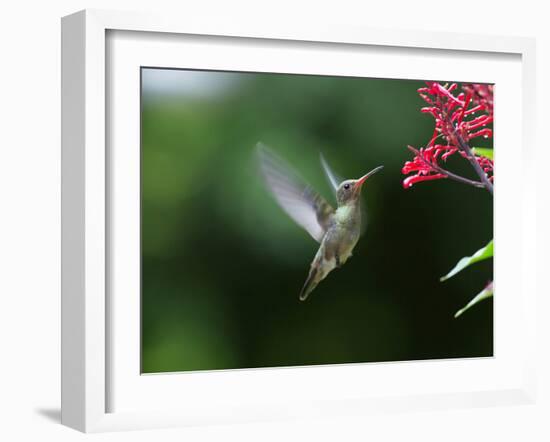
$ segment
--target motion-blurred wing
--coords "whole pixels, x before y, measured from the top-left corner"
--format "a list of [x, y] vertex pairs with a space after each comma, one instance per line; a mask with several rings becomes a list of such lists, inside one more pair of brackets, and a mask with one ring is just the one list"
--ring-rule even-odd
[[264, 144], [258, 142], [257, 149], [261, 171], [268, 187], [281, 207], [294, 221], [305, 229], [316, 241], [321, 242], [330, 222], [334, 209], [312, 187], [308, 185], [282, 160], [278, 157]]
[[334, 173], [326, 161], [323, 155], [321, 153], [320, 155], [321, 163], [324, 171], [329, 182], [335, 194], [337, 190], [339, 185], [342, 181], [342, 180], [339, 176]]

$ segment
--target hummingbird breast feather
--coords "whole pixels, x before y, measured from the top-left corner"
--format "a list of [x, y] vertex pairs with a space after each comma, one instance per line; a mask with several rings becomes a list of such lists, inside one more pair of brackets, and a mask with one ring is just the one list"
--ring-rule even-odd
[[358, 229], [335, 222], [327, 232], [323, 240], [322, 244], [325, 260], [330, 261], [337, 258], [340, 265], [344, 264], [351, 255], [354, 248], [359, 238], [359, 233]]

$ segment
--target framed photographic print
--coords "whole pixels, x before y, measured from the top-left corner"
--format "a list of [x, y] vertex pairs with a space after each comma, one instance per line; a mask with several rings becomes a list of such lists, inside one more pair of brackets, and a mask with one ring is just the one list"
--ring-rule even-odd
[[86, 11], [63, 18], [63, 133], [62, 422], [85, 432], [362, 413], [531, 402], [535, 391], [533, 345], [536, 285], [533, 266], [535, 201], [513, 177], [526, 173], [536, 156], [531, 130], [534, 94], [534, 44], [530, 39], [340, 28], [275, 28], [271, 26], [181, 21], [138, 14]]

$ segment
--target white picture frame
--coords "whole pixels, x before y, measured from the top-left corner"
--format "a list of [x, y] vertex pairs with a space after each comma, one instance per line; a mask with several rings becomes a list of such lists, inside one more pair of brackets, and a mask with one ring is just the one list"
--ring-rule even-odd
[[[261, 404], [253, 394], [229, 402], [219, 395], [220, 403], [188, 407], [183, 403], [199, 396], [198, 390], [181, 400], [181, 406], [113, 410], [109, 397], [113, 387], [111, 376], [116, 356], [108, 338], [115, 321], [108, 296], [112, 278], [108, 246], [113, 239], [108, 220], [118, 200], [111, 195], [109, 168], [109, 135], [105, 124], [112, 116], [108, 97], [111, 74], [107, 66], [119, 52], [109, 52], [108, 33], [153, 32], [157, 35], [217, 36], [221, 38], [281, 42], [288, 46], [306, 43], [311, 45], [336, 44], [340, 46], [413, 49], [476, 54], [506, 54], [518, 57], [521, 74], [521, 127], [514, 129], [521, 147], [522, 173], [527, 173], [537, 159], [533, 135], [533, 114], [535, 95], [535, 48], [533, 39], [411, 31], [390, 32], [383, 30], [342, 27], [295, 27], [262, 23], [239, 24], [207, 22], [185, 19], [119, 12], [87, 10], [63, 18], [62, 25], [62, 383], [62, 423], [85, 432], [192, 425], [220, 422], [240, 422], [298, 417], [368, 413], [374, 410], [395, 411], [523, 403], [533, 403], [536, 391], [535, 372], [535, 349], [536, 283], [535, 266], [530, 265], [536, 256], [535, 213], [536, 193], [503, 185], [502, 201], [508, 191], [518, 198], [523, 209], [516, 220], [521, 230], [516, 245], [521, 257], [521, 278], [514, 282], [521, 291], [514, 326], [522, 330], [518, 342], [522, 348], [512, 372], [503, 369], [500, 381], [484, 390], [482, 383], [469, 388], [467, 383], [458, 391], [447, 391], [444, 380], [425, 394], [400, 389], [377, 392], [374, 396], [360, 391], [351, 397], [344, 382], [308, 398], [324, 377], [357, 379], [364, 370], [393, 371], [412, 375], [429, 369], [422, 363], [411, 363], [405, 368], [390, 363], [368, 368], [363, 365], [316, 367], [318, 375], [300, 392], [302, 396], [282, 395]], [[249, 390], [260, 388], [271, 371], [271, 382], [308, 382], [297, 369], [288, 379], [288, 372], [277, 370], [246, 371], [238, 370], [219, 375], [212, 373], [194, 374], [184, 391], [192, 392], [192, 384], [206, 388], [210, 383], [223, 390], [227, 384], [247, 380]], [[458, 360], [436, 368], [449, 374], [478, 369], [482, 363], [468, 367]], [[146, 396], [155, 392], [169, 403], [166, 386], [152, 383]], [[123, 394], [138, 387], [130, 382]], [[510, 316], [503, 314], [494, 320], [509, 320]], [[487, 374], [495, 367], [487, 365]], [[235, 395], [235, 391], [227, 390], [227, 395]]]

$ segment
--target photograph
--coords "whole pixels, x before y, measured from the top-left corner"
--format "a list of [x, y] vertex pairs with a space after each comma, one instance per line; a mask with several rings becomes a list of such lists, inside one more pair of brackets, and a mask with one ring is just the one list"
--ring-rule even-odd
[[287, 73], [218, 71], [141, 66], [141, 374], [183, 372], [494, 357], [493, 290], [494, 84], [462, 82], [458, 79], [371, 78]]

